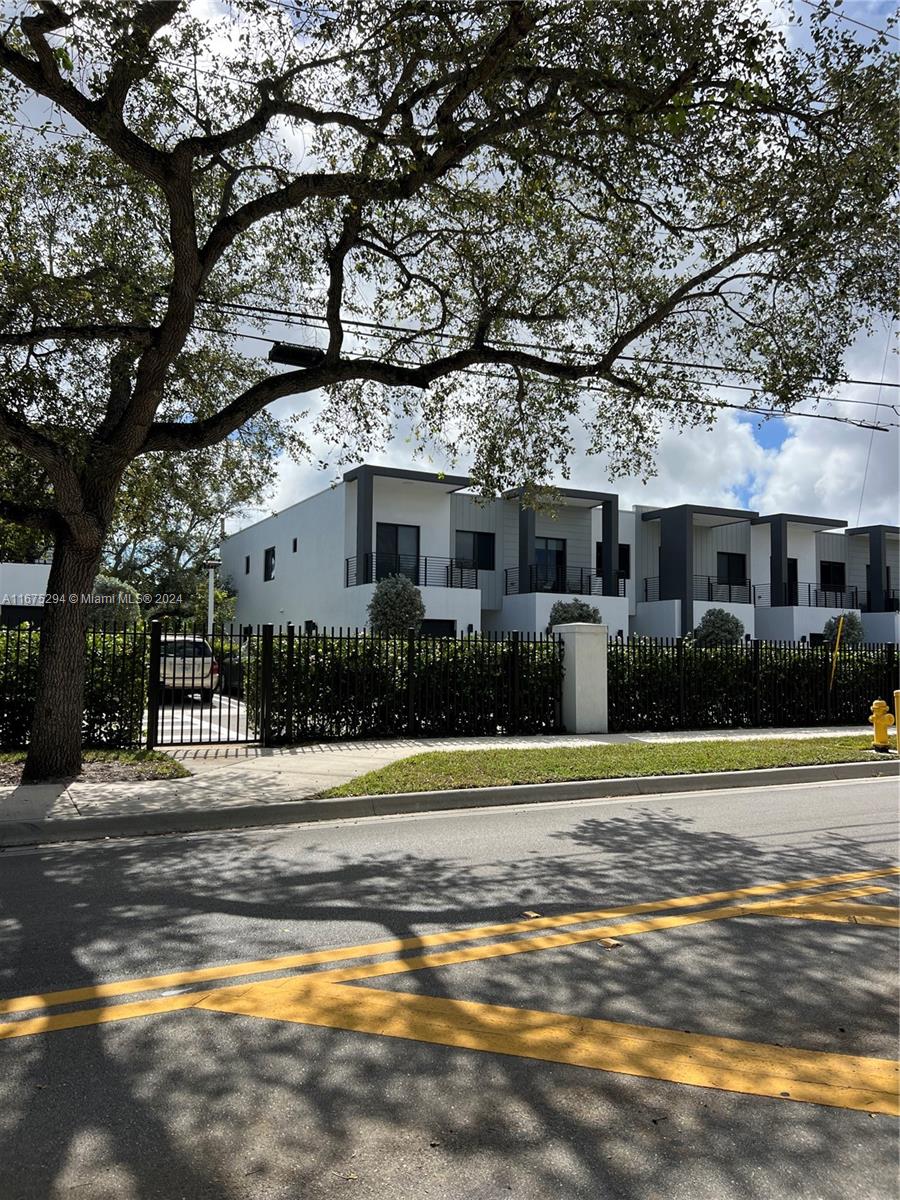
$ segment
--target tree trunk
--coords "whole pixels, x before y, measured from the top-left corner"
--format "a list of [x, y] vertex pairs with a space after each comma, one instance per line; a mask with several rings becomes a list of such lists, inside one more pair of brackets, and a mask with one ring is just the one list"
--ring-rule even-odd
[[22, 781], [32, 782], [76, 776], [80, 771], [82, 758], [82, 733], [85, 669], [85, 600], [91, 592], [100, 562], [101, 543], [80, 544], [67, 532], [57, 537], [47, 588], [48, 599], [43, 608], [41, 628], [36, 700], [30, 741]]

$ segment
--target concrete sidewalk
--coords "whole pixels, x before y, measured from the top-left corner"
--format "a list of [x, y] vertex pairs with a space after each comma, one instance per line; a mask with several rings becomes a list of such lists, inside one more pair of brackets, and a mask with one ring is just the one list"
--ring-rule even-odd
[[310, 801], [300, 807], [307, 812], [351, 817], [371, 814], [371, 806], [356, 812], [348, 801], [311, 801], [322, 792], [367, 772], [412, 755], [435, 750], [526, 748], [760, 738], [869, 735], [868, 727], [743, 730], [567, 736], [372, 739], [358, 742], [310, 744], [298, 747], [270, 749], [247, 745], [178, 747], [169, 752], [192, 772], [190, 779], [96, 784], [73, 782], [0, 788], [0, 846], [42, 840], [41, 831], [70, 831], [69, 836], [103, 837], [104, 827], [133, 830], [143, 820], [148, 831], [183, 828], [198, 819], [198, 828], [210, 823], [215, 812], [218, 827], [226, 826], [231, 813], [237, 824], [248, 824], [248, 814], [274, 807]]

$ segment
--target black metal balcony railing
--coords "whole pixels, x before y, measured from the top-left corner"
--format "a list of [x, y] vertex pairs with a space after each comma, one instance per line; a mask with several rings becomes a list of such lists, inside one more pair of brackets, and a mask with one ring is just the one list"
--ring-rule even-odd
[[[564, 568], [556, 570], [533, 565], [528, 568], [527, 576], [523, 582], [519, 568], [507, 568], [504, 573], [505, 595], [543, 592], [558, 594], [590, 595], [603, 596], [603, 577], [593, 572], [588, 568]], [[619, 573], [616, 582], [616, 595], [625, 596], [625, 577]]]
[[345, 562], [345, 586], [350, 587], [374, 582], [393, 575], [402, 575], [408, 577], [418, 586], [476, 589], [478, 585], [478, 571], [471, 562], [439, 556], [420, 556], [371, 553], [347, 558]]
[[819, 607], [841, 609], [853, 609], [859, 607], [859, 593], [857, 588], [823, 589], [812, 583], [786, 583], [778, 596], [770, 584], [754, 586], [754, 603], [758, 607], [782, 606]]
[[[889, 612], [896, 612], [900, 611], [900, 592], [896, 589], [885, 589], [883, 607], [876, 611]], [[870, 591], [866, 591], [864, 595], [864, 599], [861, 606], [862, 611], [869, 612], [873, 611]]]
[[723, 603], [748, 604], [753, 604], [751, 582], [747, 580], [732, 583], [719, 581], [716, 577], [694, 575], [693, 580], [693, 600]]

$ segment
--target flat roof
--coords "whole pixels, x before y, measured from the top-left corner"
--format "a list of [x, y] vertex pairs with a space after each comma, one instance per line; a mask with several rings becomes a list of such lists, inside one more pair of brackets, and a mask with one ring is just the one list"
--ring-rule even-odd
[[694, 523], [707, 526], [713, 526], [721, 524], [728, 524], [752, 520], [758, 517], [758, 512], [751, 510], [739, 510], [687, 504], [683, 504], [648, 511], [641, 514], [643, 521], [659, 520], [666, 513], [679, 512], [690, 513]]
[[[600, 504], [612, 501], [618, 501], [618, 494], [612, 493], [562, 487], [552, 487], [553, 493], [570, 502], [572, 506], [596, 507]], [[521, 496], [524, 490], [521, 486], [507, 491], [502, 494], [503, 499], [512, 499]]]
[[874, 525], [847, 530], [847, 536], [851, 536], [879, 532], [896, 536], [900, 536], [900, 526], [881, 524]]
[[795, 514], [780, 513], [761, 516], [754, 520], [752, 524], [772, 524], [777, 522], [815, 526], [820, 530], [842, 528], [846, 528], [848, 522], [844, 520]]
[[388, 467], [370, 464], [362, 464], [347, 471], [342, 477], [344, 482], [354, 482], [363, 474], [384, 477], [413, 482], [422, 482], [445, 486], [449, 492], [472, 486], [469, 476], [459, 476], [436, 472], [429, 472]]

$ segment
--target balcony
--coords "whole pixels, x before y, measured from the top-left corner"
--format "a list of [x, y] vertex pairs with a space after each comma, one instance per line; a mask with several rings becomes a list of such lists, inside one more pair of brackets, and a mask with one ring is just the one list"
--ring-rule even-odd
[[693, 600], [720, 603], [745, 604], [753, 604], [753, 591], [751, 582], [747, 580], [732, 583], [719, 581], [716, 577], [704, 576], [693, 576]]
[[418, 586], [474, 589], [478, 588], [478, 570], [469, 562], [445, 557], [380, 554], [372, 553], [346, 558], [345, 563], [345, 587], [369, 584], [393, 575], [405, 576]]
[[[772, 585], [752, 585], [749, 580], [739, 583], [721, 583], [715, 577], [693, 576], [692, 600], [717, 603], [752, 604], [758, 607], [769, 607], [780, 604], [776, 599], [773, 603]], [[822, 589], [811, 583], [786, 584], [781, 605], [788, 606], [850, 609], [859, 607], [859, 594], [857, 588], [847, 588], [838, 590]], [[660, 597], [659, 577], [644, 578], [640, 599], [646, 602], [658, 601]], [[886, 611], [897, 611], [897, 592], [885, 593], [894, 597], [892, 608], [890, 599], [886, 604]]]
[[[519, 568], [507, 568], [504, 573], [504, 594], [511, 595], [540, 592], [558, 594], [603, 596], [604, 592], [603, 587], [603, 578], [588, 568], [566, 568], [555, 570], [532, 565], [528, 569], [527, 577], [523, 580], [520, 576]], [[616, 596], [625, 596], [625, 577], [619, 574], [616, 581]]]
[[859, 594], [857, 588], [832, 589], [823, 589], [812, 583], [787, 583], [784, 587], [780, 598], [774, 596], [772, 586], [768, 584], [755, 586], [753, 603], [759, 607], [783, 606], [792, 607], [816, 607], [840, 609], [853, 609], [859, 607]]

